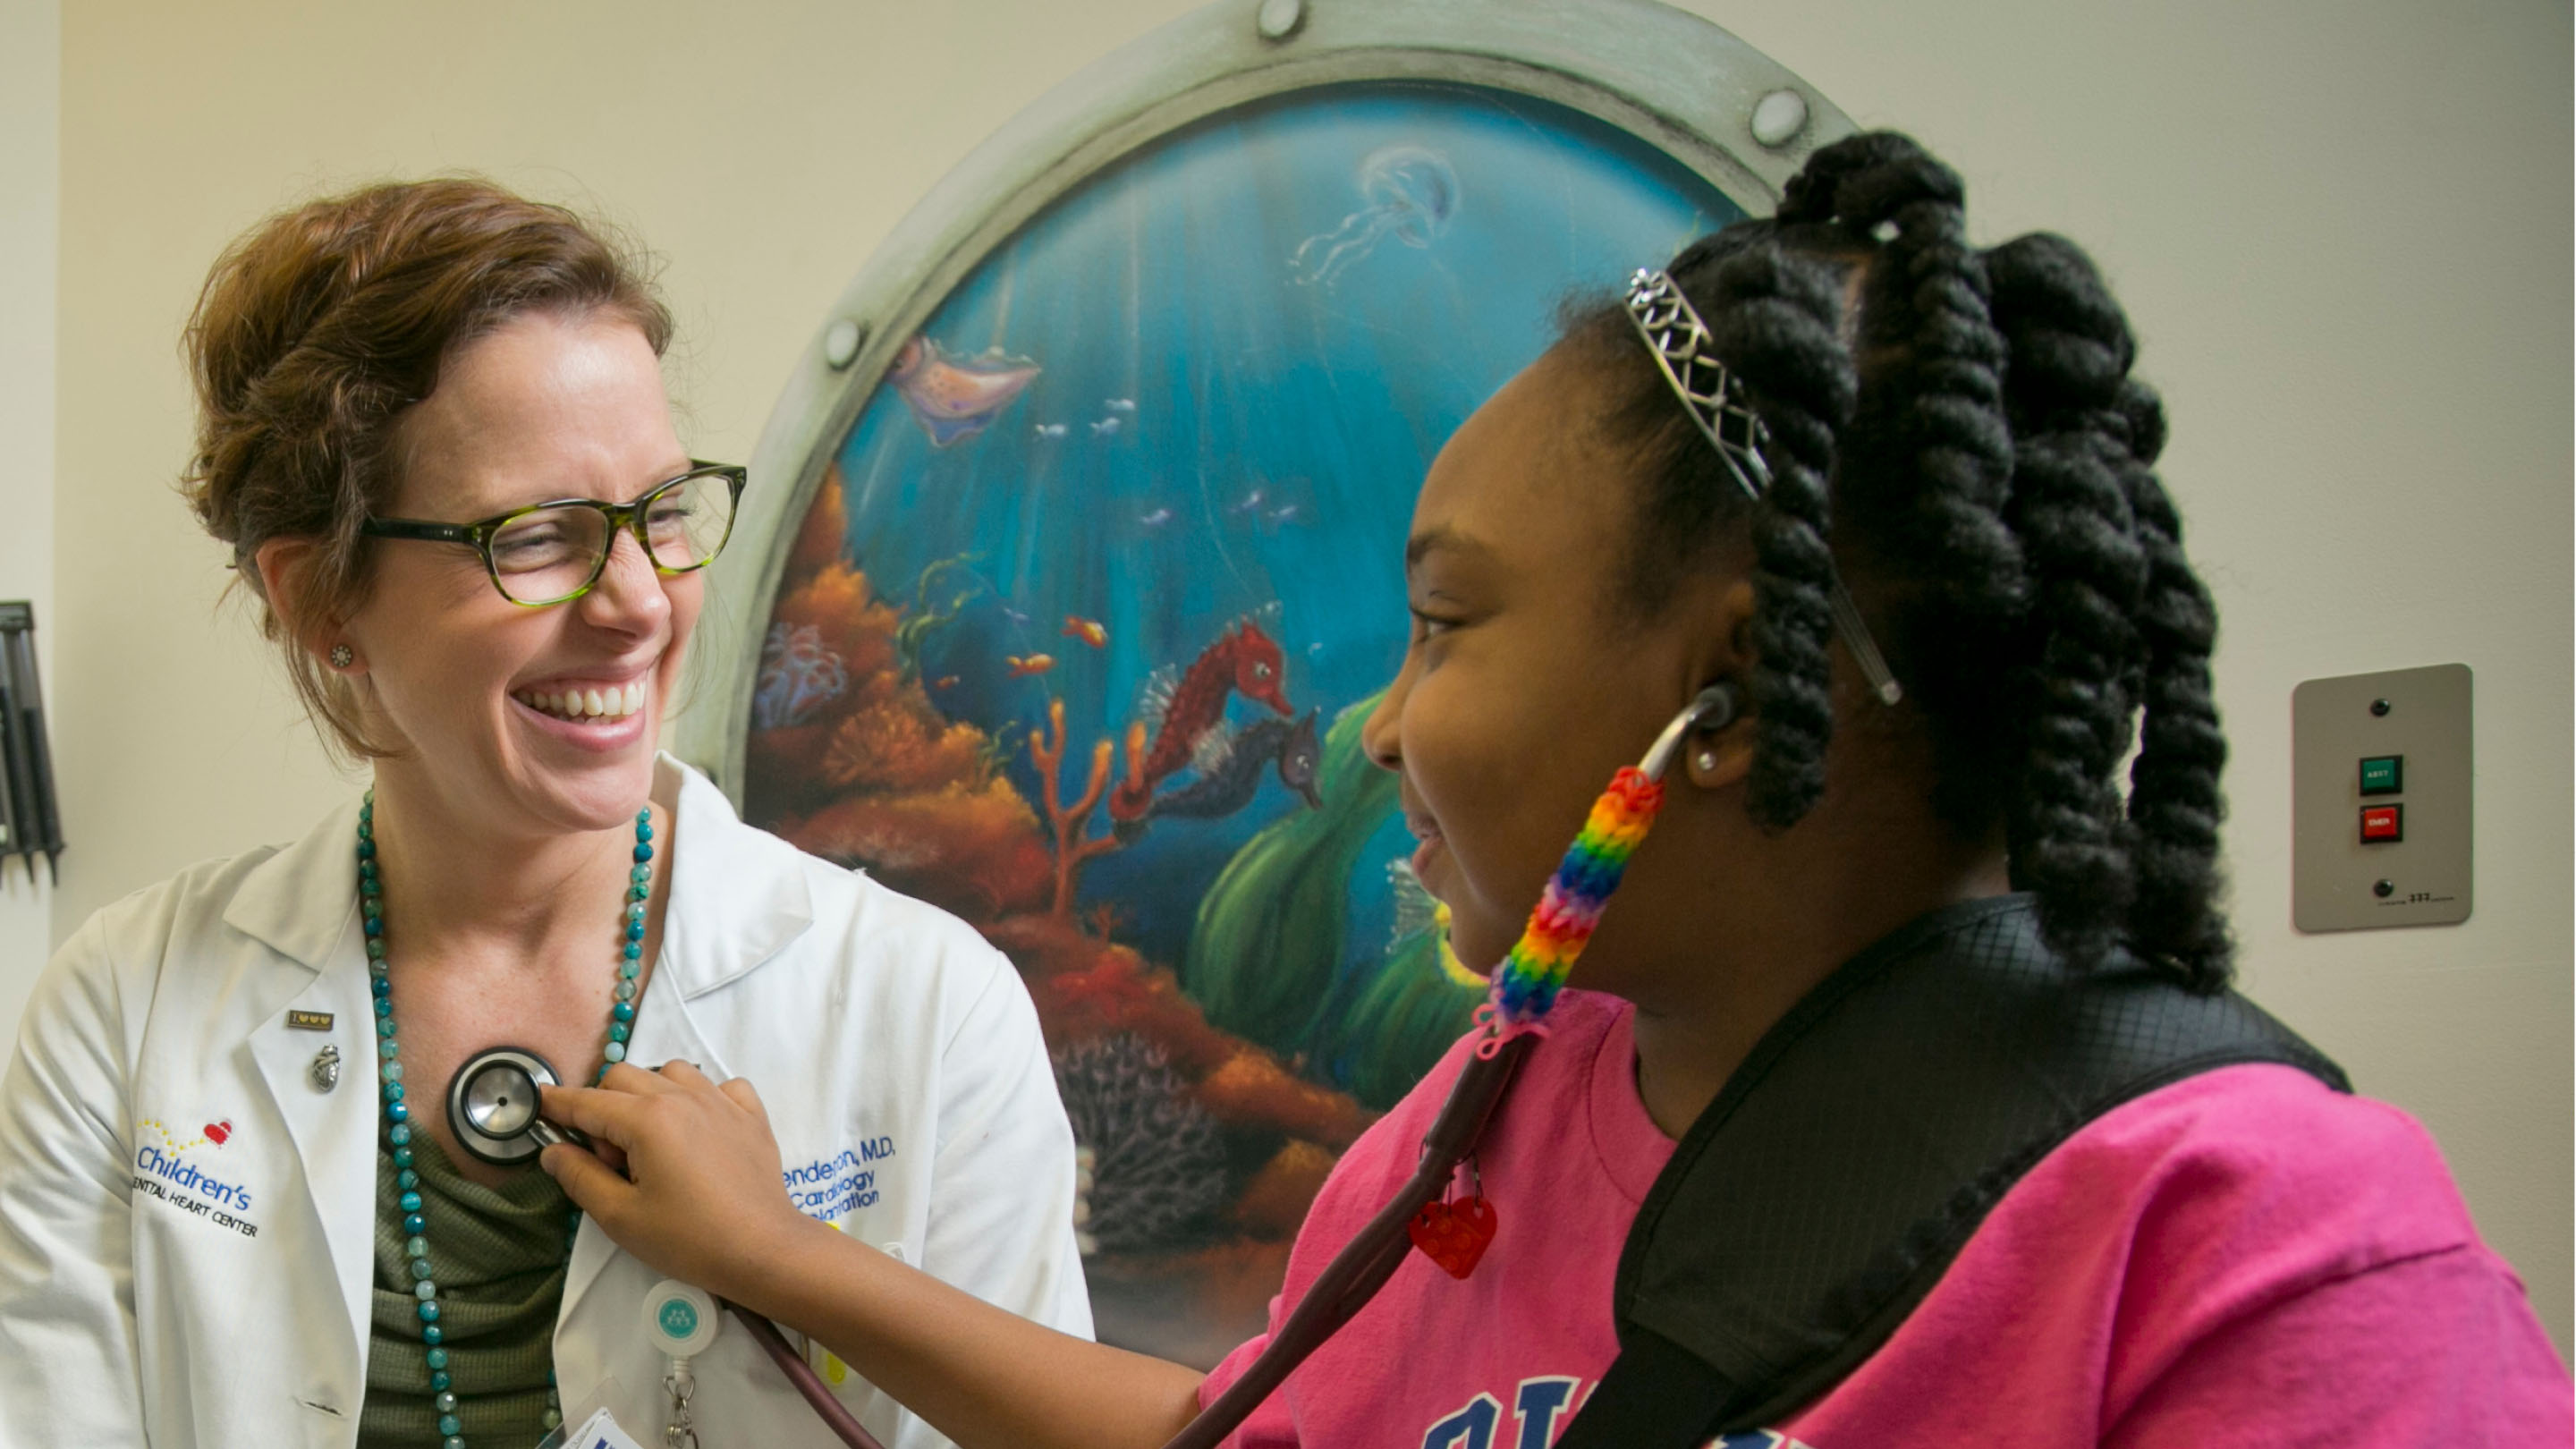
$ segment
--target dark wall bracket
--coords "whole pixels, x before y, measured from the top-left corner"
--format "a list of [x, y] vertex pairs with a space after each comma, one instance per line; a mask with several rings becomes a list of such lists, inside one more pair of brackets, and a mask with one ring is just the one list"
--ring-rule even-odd
[[37, 854], [45, 856], [50, 877], [59, 882], [59, 857], [65, 846], [45, 726], [34, 639], [35, 619], [31, 602], [0, 600], [0, 873], [11, 855], [24, 857], [31, 883]]

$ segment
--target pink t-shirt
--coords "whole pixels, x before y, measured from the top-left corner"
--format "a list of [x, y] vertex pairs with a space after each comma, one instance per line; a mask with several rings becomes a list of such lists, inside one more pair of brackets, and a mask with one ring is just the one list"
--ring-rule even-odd
[[[1790, 1441], [1823, 1449], [1974, 1445], [2569, 1445], [2571, 1383], [2510, 1269], [2482, 1245], [2428, 1135], [2394, 1107], [2336, 1093], [2289, 1067], [2243, 1066], [2205, 1073], [2106, 1113], [2052, 1152], [1998, 1203], [1935, 1288], [1876, 1355], [1772, 1434], [1736, 1437], [1728, 1449]], [[1289, 1378], [1230, 1442], [1246, 1449], [1547, 1449], [1618, 1352], [1610, 1304], [1619, 1251], [1637, 1209], [1674, 1148], [1649, 1119], [1634, 1084], [1631, 1008], [1615, 998], [1569, 990], [1479, 1151], [1481, 1186], [1498, 1219], [1491, 1248], [1463, 1283], [1415, 1252], [1365, 1309]], [[1463, 1057], [1464, 1043], [1341, 1160], [1304, 1224], [1271, 1317], [1273, 1330], [1332, 1256], [1405, 1179]], [[1267, 1338], [1240, 1347], [1205, 1381], [1204, 1404], [1243, 1371]]]

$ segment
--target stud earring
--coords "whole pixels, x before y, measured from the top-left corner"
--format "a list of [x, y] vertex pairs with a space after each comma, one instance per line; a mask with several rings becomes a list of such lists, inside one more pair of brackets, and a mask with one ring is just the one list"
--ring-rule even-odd
[[1695, 756], [1695, 764], [1697, 769], [1704, 773], [1713, 771], [1717, 766], [1718, 758], [1714, 750], [1702, 750]]
[[354, 663], [354, 652], [346, 642], [333, 645], [328, 653], [328, 662], [333, 668], [346, 670]]

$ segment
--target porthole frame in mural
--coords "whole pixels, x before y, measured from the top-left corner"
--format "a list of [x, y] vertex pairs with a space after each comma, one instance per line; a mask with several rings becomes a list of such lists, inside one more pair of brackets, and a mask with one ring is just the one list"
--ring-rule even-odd
[[1460, 0], [1220, 0], [1124, 47], [1046, 94], [972, 152], [880, 244], [818, 326], [762, 432], [732, 546], [714, 567], [727, 606], [704, 621], [699, 642], [700, 698], [674, 721], [670, 745], [742, 803], [751, 696], [763, 634], [794, 536], [841, 441], [877, 390], [900, 348], [987, 257], [1032, 219], [1121, 159], [1201, 120], [1255, 102], [1331, 85], [1413, 81], [1459, 84], [1555, 103], [1627, 132], [1667, 155], [1753, 214], [1765, 214], [1810, 151], [1855, 129], [1848, 117], [1803, 80], [1712, 22], [1647, 0], [1584, 0], [1580, 3], [1464, 3]]

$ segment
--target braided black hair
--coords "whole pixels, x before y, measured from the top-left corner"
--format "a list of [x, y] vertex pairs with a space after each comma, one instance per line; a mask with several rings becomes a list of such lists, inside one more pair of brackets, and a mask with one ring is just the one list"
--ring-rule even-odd
[[1825, 751], [1833, 729], [1828, 644], [1835, 568], [1829, 546], [1829, 492], [1836, 432], [1852, 411], [1858, 381], [1851, 367], [1800, 367], [1800, 361], [1831, 345], [1838, 304], [1833, 276], [1778, 247], [1736, 249], [1709, 268], [1708, 289], [1716, 306], [1716, 344], [1723, 355], [1781, 378], [1783, 386], [1761, 393], [1754, 406], [1768, 435], [1762, 449], [1772, 478], [1753, 515], [1754, 583], [1758, 607], [1752, 631], [1757, 662], [1749, 681], [1759, 745], [1748, 785], [1750, 809], [1764, 823], [1783, 828], [1808, 812], [1822, 788]]
[[[2088, 258], [2064, 238], [2035, 234], [1981, 254], [1967, 242], [1961, 181], [1910, 139], [1881, 131], [1823, 147], [1789, 184], [1775, 218], [1738, 224], [1690, 245], [1666, 268], [1699, 311], [1765, 429], [1772, 486], [1750, 502], [1669, 390], [1616, 303], [1575, 314], [1567, 332], [1608, 388], [1604, 426], [1637, 454], [1642, 480], [1626, 594], [1631, 608], [1657, 614], [1732, 523], [1745, 522], [1755, 548], [1756, 754], [1747, 807], [1769, 829], [1792, 826], [1818, 799], [1832, 726], [1827, 647], [1837, 558], [1874, 604], [1872, 622], [1939, 761], [1934, 804], [1950, 827], [1976, 839], [2001, 826], [2017, 885], [2035, 893], [2043, 932], [2068, 959], [2087, 964], [2124, 945], [2207, 990], [2228, 979], [2230, 944], [2214, 899], [2224, 741], [2209, 685], [2216, 612], [2182, 550], [2179, 518], [2152, 467], [2165, 439], [2160, 403], [2128, 374], [2136, 349], [2125, 318]], [[2135, 737], [2141, 743], [2124, 805], [2115, 772]]]

